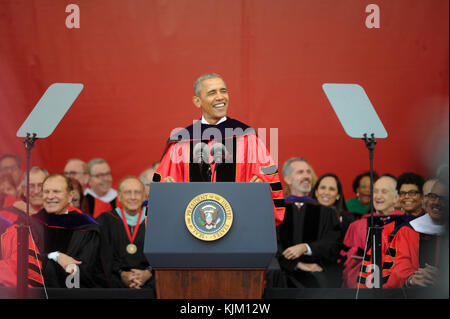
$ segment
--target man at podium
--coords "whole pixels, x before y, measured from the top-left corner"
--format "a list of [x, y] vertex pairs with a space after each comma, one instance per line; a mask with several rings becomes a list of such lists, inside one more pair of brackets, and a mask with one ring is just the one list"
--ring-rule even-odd
[[153, 177], [153, 182], [265, 182], [270, 183], [275, 215], [276, 226], [282, 222], [284, 215], [284, 202], [282, 188], [277, 169], [265, 145], [258, 137], [254, 129], [239, 121], [226, 116], [229, 105], [229, 97], [226, 85], [222, 77], [214, 73], [208, 73], [199, 77], [194, 84], [194, 95], [192, 100], [195, 106], [202, 110], [202, 118], [191, 125], [172, 134], [168, 141], [160, 164]]

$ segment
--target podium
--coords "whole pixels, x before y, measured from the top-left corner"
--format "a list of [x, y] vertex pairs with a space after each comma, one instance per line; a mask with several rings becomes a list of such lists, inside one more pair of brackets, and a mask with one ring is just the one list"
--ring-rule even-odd
[[144, 253], [154, 270], [157, 299], [178, 299], [182, 298], [195, 299], [238, 299], [247, 298], [256, 299], [262, 297], [265, 286], [265, 271], [277, 250], [273, 204], [269, 184], [265, 183], [153, 183], [150, 190], [148, 218], [144, 247]]

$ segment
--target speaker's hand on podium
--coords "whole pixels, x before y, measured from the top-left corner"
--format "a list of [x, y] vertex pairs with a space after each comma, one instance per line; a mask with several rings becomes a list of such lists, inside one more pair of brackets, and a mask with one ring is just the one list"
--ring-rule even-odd
[[250, 182], [263, 182], [258, 176], [254, 175], [251, 179]]

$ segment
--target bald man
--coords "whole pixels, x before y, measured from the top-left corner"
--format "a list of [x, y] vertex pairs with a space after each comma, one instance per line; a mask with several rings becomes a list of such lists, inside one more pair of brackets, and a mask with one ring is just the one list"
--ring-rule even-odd
[[[367, 231], [370, 224], [370, 214], [366, 214], [362, 218], [351, 223], [344, 238], [343, 244], [343, 248], [340, 253], [339, 263], [343, 266], [342, 277], [342, 288], [357, 288], [357, 280], [359, 273], [364, 252], [366, 248]], [[402, 212], [394, 208], [398, 198], [397, 189], [396, 191], [397, 183], [395, 177], [388, 175], [382, 175], [374, 184], [374, 205], [375, 211], [374, 216], [376, 225], [383, 225], [389, 222], [393, 216], [403, 215]]]

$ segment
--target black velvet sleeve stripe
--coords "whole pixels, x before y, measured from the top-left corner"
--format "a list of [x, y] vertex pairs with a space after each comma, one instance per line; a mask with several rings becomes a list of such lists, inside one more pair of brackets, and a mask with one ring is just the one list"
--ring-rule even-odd
[[282, 199], [273, 199], [274, 204], [276, 208], [284, 208], [285, 206], [285, 202], [284, 198], [280, 198]]
[[282, 190], [282, 186], [281, 182], [274, 182], [276, 183], [272, 183], [270, 184], [272, 191], [280, 191]]
[[363, 285], [366, 284], [366, 278], [359, 276], [358, 277], [357, 282]]
[[42, 259], [41, 255], [37, 252], [36, 253], [33, 249], [29, 248], [28, 251], [29, 256], [33, 257], [31, 258], [36, 258], [36, 254], [38, 259], [38, 260], [42, 260]]
[[35, 272], [40, 275], [40, 271], [39, 267], [38, 267], [34, 264], [33, 263], [29, 263], [29, 269]]
[[386, 255], [393, 257], [396, 257], [396, 249], [391, 247], [389, 247], [386, 252]]
[[394, 263], [395, 262], [389, 262], [385, 261], [383, 264], [382, 268], [385, 269], [391, 269]]
[[357, 256], [359, 256], [363, 257], [364, 255], [364, 250], [363, 249], [359, 247], [356, 253]]
[[155, 172], [153, 176], [153, 182], [160, 182], [161, 180], [161, 175]]
[[42, 283], [34, 280], [35, 279], [29, 278], [28, 279], [29, 286], [30, 284], [33, 287], [42, 287], [43, 285]]

